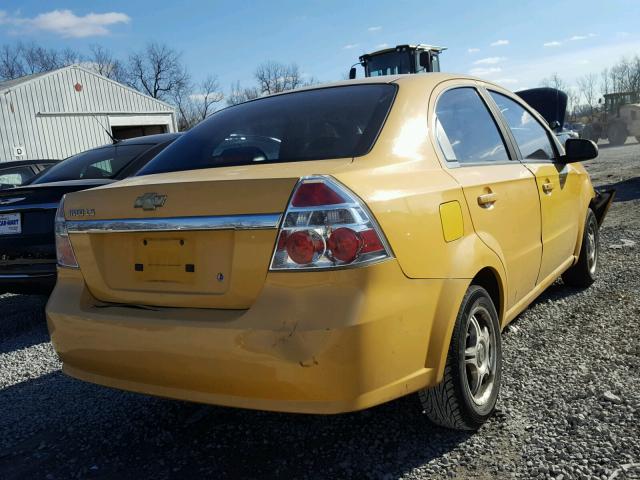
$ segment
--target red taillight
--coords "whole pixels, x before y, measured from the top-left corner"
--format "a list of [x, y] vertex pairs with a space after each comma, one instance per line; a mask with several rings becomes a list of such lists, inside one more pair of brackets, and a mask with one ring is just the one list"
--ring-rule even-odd
[[375, 252], [384, 251], [385, 248], [375, 230], [371, 229], [372, 230], [366, 230], [359, 232], [361, 238], [363, 242], [363, 244], [361, 252], [362, 254]]
[[55, 238], [57, 261], [59, 266], [64, 267], [77, 268], [78, 266], [74, 251], [69, 238], [66, 226], [66, 220], [64, 214], [64, 205], [65, 197], [63, 197], [56, 212], [54, 223]]
[[330, 188], [325, 183], [318, 182], [314, 183], [302, 183], [297, 189], [290, 204], [295, 207], [311, 207], [325, 205], [331, 205], [344, 203], [346, 201], [339, 194]]
[[314, 230], [309, 231], [297, 231], [287, 236], [285, 247], [288, 255], [294, 262], [300, 265], [305, 265], [311, 263], [324, 253], [324, 240]]
[[327, 242], [327, 246], [334, 258], [343, 262], [350, 262], [354, 260], [360, 252], [363, 243], [360, 235], [356, 232], [348, 228], [338, 228], [331, 233]]
[[320, 176], [302, 179], [297, 185], [283, 220], [271, 264], [270, 270], [320, 269], [340, 267], [347, 265], [364, 265], [392, 257], [382, 233], [366, 206], [351, 192], [331, 178]]

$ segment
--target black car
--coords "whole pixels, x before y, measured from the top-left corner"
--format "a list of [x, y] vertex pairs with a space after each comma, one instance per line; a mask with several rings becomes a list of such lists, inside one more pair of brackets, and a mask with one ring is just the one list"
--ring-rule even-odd
[[59, 162], [55, 160], [26, 160], [22, 161], [16, 161], [0, 162], [0, 190], [17, 187], [29, 182], [34, 177], [54, 164]]
[[64, 194], [114, 182], [135, 174], [152, 158], [177, 138], [179, 133], [153, 135], [120, 141], [114, 144], [86, 151], [71, 157], [40, 173], [26, 185], [0, 191], [0, 293], [47, 293], [55, 286], [56, 274], [56, 261], [54, 227], [54, 217], [59, 202]]

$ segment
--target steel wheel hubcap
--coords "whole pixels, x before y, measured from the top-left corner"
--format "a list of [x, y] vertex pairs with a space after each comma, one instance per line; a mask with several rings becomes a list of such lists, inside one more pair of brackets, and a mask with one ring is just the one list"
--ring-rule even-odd
[[476, 404], [483, 405], [487, 403], [493, 391], [495, 381], [496, 365], [496, 334], [490, 314], [483, 306], [477, 306], [471, 313], [467, 322], [465, 354], [465, 383], [468, 393]]
[[587, 240], [586, 244], [587, 252], [587, 259], [589, 271], [593, 274], [595, 272], [597, 264], [597, 248], [596, 231], [596, 227], [593, 222], [590, 222], [589, 227], [587, 233]]

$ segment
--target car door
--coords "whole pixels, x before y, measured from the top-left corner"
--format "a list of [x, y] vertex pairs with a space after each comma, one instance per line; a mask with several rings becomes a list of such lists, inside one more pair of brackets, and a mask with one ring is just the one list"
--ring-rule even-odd
[[535, 287], [542, 254], [540, 235], [541, 224], [539, 203], [535, 179], [532, 173], [516, 159], [512, 146], [504, 140], [504, 132], [475, 86], [465, 84], [441, 91], [436, 101], [434, 125], [436, 141], [448, 172], [462, 187], [476, 233], [500, 258], [507, 274], [508, 291], [505, 295], [507, 309], [513, 306]]
[[578, 233], [580, 216], [579, 211], [582, 184], [575, 166], [558, 162], [559, 152], [556, 144], [552, 139], [552, 134], [526, 106], [515, 99], [493, 90], [487, 90], [499, 109], [517, 145], [519, 157], [525, 166], [535, 175], [540, 203], [542, 226], [542, 241], [543, 251], [538, 284], [553, 274], [558, 275], [557, 270], [572, 258], [575, 250]]

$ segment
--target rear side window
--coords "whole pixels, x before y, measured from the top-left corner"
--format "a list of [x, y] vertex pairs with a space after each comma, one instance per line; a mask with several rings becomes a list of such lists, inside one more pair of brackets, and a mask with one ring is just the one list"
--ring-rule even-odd
[[546, 130], [528, 111], [516, 102], [506, 96], [496, 92], [490, 91], [489, 93], [497, 105], [505, 119], [511, 131], [520, 150], [523, 159], [544, 160], [550, 160], [555, 157], [555, 153]]
[[397, 87], [389, 84], [370, 84], [328, 88], [295, 92], [264, 98], [227, 108], [216, 113], [188, 132], [164, 150], [140, 171], [138, 175], [205, 168], [350, 157], [362, 156], [372, 148], [392, 103]]
[[112, 179], [136, 157], [152, 146], [148, 144], [139, 144], [137, 145], [115, 145], [87, 151], [68, 158], [48, 169], [31, 183], [35, 184], [70, 180], [89, 179]]
[[494, 119], [476, 90], [470, 87], [463, 87], [446, 91], [440, 96], [436, 108], [435, 132], [437, 141], [447, 161], [456, 161], [462, 163], [491, 162], [501, 162], [510, 160], [506, 147]]
[[16, 167], [8, 169], [0, 170], [0, 189], [5, 188], [13, 187], [21, 185], [30, 178], [34, 176], [32, 169], [28, 166], [24, 166], [20, 167]]

